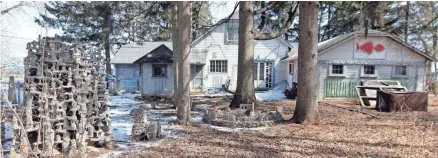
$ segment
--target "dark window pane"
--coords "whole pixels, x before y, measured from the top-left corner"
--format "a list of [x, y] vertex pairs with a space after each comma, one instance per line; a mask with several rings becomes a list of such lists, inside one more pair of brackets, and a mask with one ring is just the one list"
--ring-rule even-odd
[[374, 75], [375, 73], [375, 66], [373, 65], [364, 65], [364, 74], [370, 75]]
[[257, 80], [257, 71], [258, 65], [259, 64], [255, 63], [253, 65], [253, 79], [256, 80]]
[[264, 76], [265, 72], [264, 74], [265, 70], [264, 66], [265, 68], [265, 63], [260, 63], [260, 67], [259, 65], [260, 68], [259, 72], [260, 70], [259, 74], [260, 72], [259, 80], [264, 80], [264, 79], [265, 74]]
[[397, 75], [407, 75], [407, 70], [406, 66], [396, 66], [395, 73]]
[[343, 74], [343, 65], [332, 65], [332, 74]]
[[166, 77], [167, 75], [167, 65], [152, 65], [152, 71], [153, 77]]
[[210, 63], [210, 72], [220, 72], [224, 73], [227, 72], [227, 61], [225, 60], [211, 60]]

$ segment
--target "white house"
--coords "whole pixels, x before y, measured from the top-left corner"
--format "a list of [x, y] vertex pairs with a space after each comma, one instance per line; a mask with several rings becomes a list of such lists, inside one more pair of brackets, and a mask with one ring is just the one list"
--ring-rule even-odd
[[[230, 78], [230, 89], [234, 91], [237, 81], [238, 51], [238, 15], [236, 12], [230, 20], [220, 25], [223, 20], [219, 21], [217, 26], [204, 30], [201, 35], [192, 41], [190, 54], [191, 74], [190, 89], [193, 91], [199, 91], [208, 92], [212, 89], [219, 88]], [[116, 77], [122, 86], [124, 82], [132, 82], [137, 81], [135, 77], [139, 76], [138, 81], [137, 84], [143, 95], [173, 95], [173, 62], [171, 42], [148, 42], [141, 46], [133, 44], [122, 47], [117, 55], [114, 57], [113, 62], [116, 66], [117, 72]], [[254, 70], [254, 84], [256, 88], [265, 89], [273, 87], [276, 83], [287, 79], [287, 63], [280, 61], [288, 56], [288, 52], [293, 46], [281, 38], [271, 40], [255, 41], [254, 48], [254, 55], [255, 59]], [[133, 74], [138, 69], [138, 75]]]
[[[319, 86], [318, 95], [319, 99], [348, 98], [356, 97], [356, 92], [354, 88], [360, 81], [367, 80], [395, 80], [399, 81], [410, 90], [419, 91], [423, 91], [425, 87], [426, 65], [426, 61], [436, 61], [436, 59], [426, 54], [403, 42], [399, 39], [387, 33], [373, 30], [370, 30], [367, 37], [364, 36], [364, 31], [358, 31], [350, 33], [318, 43], [318, 74]], [[292, 49], [289, 57], [282, 61], [290, 64], [289, 68], [288, 79], [288, 83], [297, 82], [298, 71], [296, 67], [298, 54], [298, 47]]]
[[[198, 72], [196, 71], [197, 80], [192, 80], [192, 86], [195, 88], [202, 88], [203, 90], [207, 90], [211, 88], [218, 88], [229, 79], [231, 80], [230, 85], [230, 89], [233, 90], [236, 88], [237, 78], [238, 56], [238, 30], [239, 28], [238, 19], [237, 11], [228, 22], [222, 24], [209, 29], [195, 40], [192, 43], [191, 48], [192, 48], [191, 52], [201, 52], [206, 54], [206, 65], [199, 65]], [[287, 79], [287, 63], [280, 61], [287, 57], [292, 45], [280, 37], [272, 40], [254, 40], [254, 58], [255, 62], [254, 67], [254, 82], [255, 88], [262, 89], [272, 88], [276, 83]]]

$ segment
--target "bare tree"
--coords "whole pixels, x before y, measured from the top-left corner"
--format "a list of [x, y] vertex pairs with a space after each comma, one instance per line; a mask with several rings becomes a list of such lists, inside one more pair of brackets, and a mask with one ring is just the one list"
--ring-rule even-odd
[[[253, 74], [254, 52], [254, 30], [253, 1], [241, 1], [239, 8], [239, 24], [238, 53], [238, 64], [237, 85], [235, 93], [232, 101], [230, 106], [236, 108], [240, 107], [240, 103], [254, 103], [255, 101], [254, 85], [253, 80]], [[244, 89], [244, 91], [241, 90]]]
[[190, 66], [189, 57], [190, 51], [191, 17], [190, 2], [186, 1], [179, 2], [178, 3], [178, 25], [180, 29], [178, 32], [178, 50], [179, 54], [178, 59], [178, 84], [180, 87], [178, 88], [179, 94], [177, 104], [177, 118], [179, 123], [186, 126], [189, 120], [190, 100], [190, 89], [189, 85], [190, 81]]
[[298, 87], [298, 94], [297, 98], [295, 111], [293, 116], [292, 121], [296, 123], [310, 124], [314, 122], [316, 118], [317, 106], [317, 57], [318, 19], [319, 2], [300, 2], [299, 11], [300, 9], [299, 20], [299, 37], [298, 60], [298, 74], [302, 74], [298, 76], [298, 83], [303, 86]]

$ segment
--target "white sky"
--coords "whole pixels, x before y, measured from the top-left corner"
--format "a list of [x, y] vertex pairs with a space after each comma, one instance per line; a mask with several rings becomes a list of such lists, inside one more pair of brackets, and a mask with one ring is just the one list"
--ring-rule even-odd
[[[5, 15], [1, 17], [0, 33], [1, 51], [0, 53], [2, 57], [7, 56], [17, 58], [23, 58], [27, 55], [26, 44], [31, 41], [37, 39], [38, 35], [42, 34], [45, 35], [47, 31], [34, 22], [34, 17], [38, 16], [39, 10], [35, 8], [25, 7], [22, 12], [12, 12], [12, 15]], [[229, 15], [232, 11], [236, 2], [237, 1], [229, 1], [225, 2], [221, 1], [216, 1], [211, 5], [210, 10], [212, 14], [215, 19], [214, 23], [215, 22]], [[5, 7], [9, 7], [19, 2], [10, 1], [1, 3], [0, 7], [2, 11]], [[49, 36], [54, 36], [56, 33], [61, 34], [62, 30], [48, 29], [46, 34]], [[38, 7], [42, 7], [43, 2], [39, 2]]]

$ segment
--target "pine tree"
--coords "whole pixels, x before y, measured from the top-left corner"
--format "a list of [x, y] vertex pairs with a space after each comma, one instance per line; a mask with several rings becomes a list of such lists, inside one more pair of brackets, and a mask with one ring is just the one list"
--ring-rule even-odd
[[99, 2], [95, 1], [91, 2], [85, 1], [74, 1], [58, 2], [54, 1], [44, 5], [49, 15], [42, 14], [35, 20], [39, 25], [62, 29], [64, 32], [62, 36], [63, 40], [71, 42], [87, 42], [99, 45], [105, 47], [106, 65], [106, 72], [111, 75], [110, 57], [112, 49], [114, 45], [120, 46], [131, 41], [136, 42], [150, 41], [162, 38], [163, 26], [166, 26], [166, 17], [160, 16], [166, 11], [168, 6], [168, 2], [142, 2], [108, 1]]

